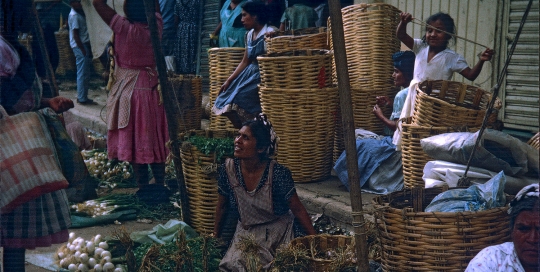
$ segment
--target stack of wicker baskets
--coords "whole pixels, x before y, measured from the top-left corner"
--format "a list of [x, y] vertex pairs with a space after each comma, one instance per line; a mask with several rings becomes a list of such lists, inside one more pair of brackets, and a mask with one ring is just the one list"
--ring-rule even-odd
[[[423, 174], [423, 169], [426, 163], [432, 159], [423, 151], [419, 140], [443, 133], [463, 131], [474, 132], [478, 131], [482, 123], [487, 105], [491, 99], [491, 94], [480, 88], [458, 82], [439, 80], [434, 81], [428, 80], [418, 84], [412, 121], [408, 119], [402, 126], [402, 157], [404, 180], [405, 187], [424, 187]], [[492, 124], [497, 118], [496, 110], [488, 119]], [[501, 107], [498, 102], [496, 107]]]
[[330, 175], [332, 164], [332, 156], [334, 125], [335, 125], [333, 112], [337, 106], [338, 98], [337, 88], [332, 86], [331, 77], [331, 53], [327, 50], [297, 50], [258, 56], [258, 60], [261, 74], [261, 83], [259, 87], [259, 94], [263, 111], [273, 123], [276, 133], [280, 138], [278, 153], [279, 162], [291, 169], [295, 182], [307, 182], [324, 179]]
[[59, 64], [56, 70], [56, 74], [60, 76], [68, 76], [72, 75], [76, 73], [76, 64], [75, 57], [69, 42], [69, 31], [65, 30], [61, 30], [55, 33], [55, 35], [59, 52]]
[[[344, 34], [350, 82], [354, 121], [355, 125], [379, 134], [383, 133], [384, 125], [373, 115], [372, 110], [377, 96], [386, 96], [393, 98], [398, 90], [394, 87], [392, 77], [393, 69], [392, 54], [400, 50], [400, 42], [393, 34], [398, 24], [400, 11], [392, 5], [381, 3], [351, 5], [342, 9]], [[334, 155], [336, 159], [344, 149], [342, 131], [337, 131]], [[391, 112], [391, 106], [383, 109], [385, 116], [389, 116]], [[333, 62], [334, 81], [337, 81], [335, 62]], [[335, 119], [339, 122], [336, 129], [341, 130], [341, 119]], [[332, 49], [332, 42], [329, 43]]]
[[221, 133], [214, 133], [214, 131], [193, 130], [188, 132], [179, 134], [179, 138], [185, 140], [180, 151], [180, 156], [182, 161], [183, 171], [188, 197], [192, 226], [198, 233], [212, 233], [215, 219], [215, 210], [217, 203], [218, 195], [217, 186], [217, 177], [216, 172], [218, 164], [223, 162], [223, 159], [217, 161], [215, 153], [206, 155], [188, 142], [189, 137], [195, 135], [209, 137], [207, 138], [217, 137], [221, 138], [226, 137], [233, 137], [235, 131], [221, 131]]
[[307, 28], [295, 30], [283, 31], [277, 31], [270, 37], [265, 38], [267, 49], [267, 53], [271, 54], [272, 53], [289, 51], [294, 50], [319, 49], [329, 49], [329, 45], [328, 45], [326, 28], [323, 27], [319, 28]]
[[[185, 131], [199, 129], [201, 128], [202, 106], [202, 77], [193, 75], [176, 75], [168, 78], [172, 87], [173, 93], [176, 97], [177, 103], [181, 110], [182, 120], [179, 120], [179, 131]], [[190, 87], [191, 91], [190, 99], [186, 99], [192, 102], [192, 106], [188, 108], [184, 108], [179, 105], [186, 105], [186, 103], [182, 101], [185, 100], [185, 93], [182, 92], [183, 84], [188, 83]]]
[[510, 239], [508, 208], [504, 207], [474, 212], [469, 211], [461, 212], [424, 212], [425, 207], [430, 203], [433, 198], [444, 190], [443, 188], [413, 188], [374, 198], [372, 202], [375, 209], [376, 226], [379, 232], [382, 248], [381, 264], [384, 271], [464, 271], [470, 261], [479, 251], [488, 246], [505, 242]]
[[[245, 50], [244, 48], [232, 47], [230, 48], [213, 48], [208, 50], [209, 58], [209, 79], [210, 89], [209, 96], [210, 100], [209, 107], [213, 106], [222, 85], [234, 71], [243, 58]], [[209, 128], [213, 130], [232, 128], [234, 127], [227, 117], [211, 114]]]

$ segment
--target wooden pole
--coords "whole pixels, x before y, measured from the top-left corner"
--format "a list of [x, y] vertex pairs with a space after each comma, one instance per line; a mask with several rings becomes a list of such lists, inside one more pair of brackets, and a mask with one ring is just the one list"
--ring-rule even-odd
[[346, 54], [342, 16], [340, 4], [340, 0], [329, 0], [329, 10], [331, 22], [331, 28], [338, 83], [339, 94], [346, 155], [347, 168], [349, 180], [352, 212], [352, 223], [354, 230], [356, 253], [358, 267], [358, 271], [369, 271], [369, 265], [367, 243], [363, 213], [361, 192], [357, 162], [355, 138], [354, 133], [355, 128], [352, 108], [350, 84]]
[[157, 26], [155, 14], [156, 10], [155, 0], [144, 0], [144, 5], [150, 31], [153, 50], [158, 72], [159, 81], [163, 98], [167, 121], [168, 126], [169, 136], [171, 143], [170, 151], [173, 155], [173, 159], [181, 201], [182, 219], [186, 224], [191, 225], [191, 220], [189, 208], [189, 202], [184, 179], [182, 167], [182, 163], [180, 159], [180, 145], [178, 137], [179, 129], [179, 120], [181, 120], [181, 116], [179, 110], [172, 101], [177, 101], [172, 91], [171, 86], [168, 81], [166, 66], [162, 50], [159, 36]]
[[44, 63], [46, 70], [47, 77], [50, 82], [51, 86], [53, 89], [53, 97], [59, 96], [59, 89], [55, 78], [54, 71], [50, 62], [48, 51], [45, 44], [43, 31], [37, 11], [36, 6], [34, 1], [32, 1], [32, 13], [34, 17], [34, 27], [36, 35], [35, 39], [36, 38], [38, 42], [41, 54], [42, 59], [40, 60]]

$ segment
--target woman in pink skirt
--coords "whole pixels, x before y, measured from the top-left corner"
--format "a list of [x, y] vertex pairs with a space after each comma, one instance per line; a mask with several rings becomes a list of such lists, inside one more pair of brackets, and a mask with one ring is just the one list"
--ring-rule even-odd
[[[125, 0], [124, 5], [125, 17], [120, 16], [107, 4], [107, 0], [93, 0], [93, 5], [100, 16], [104, 21], [114, 31], [115, 65], [115, 81], [112, 87], [107, 101], [108, 153], [109, 159], [117, 159], [130, 162], [133, 167], [135, 178], [140, 188], [148, 184], [149, 174], [147, 165], [150, 165], [156, 184], [164, 185], [165, 163], [168, 151], [165, 145], [168, 140], [168, 132], [164, 107], [158, 88], [158, 76], [143, 0]], [[163, 26], [161, 15], [156, 13], [157, 22], [160, 34]], [[159, 4], [156, 0], [156, 10], [159, 11]]]

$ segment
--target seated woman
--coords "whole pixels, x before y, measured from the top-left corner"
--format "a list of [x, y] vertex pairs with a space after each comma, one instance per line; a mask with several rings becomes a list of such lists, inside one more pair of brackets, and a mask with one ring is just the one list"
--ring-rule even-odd
[[533, 184], [525, 187], [518, 192], [511, 203], [508, 211], [510, 218], [511, 241], [497, 245], [486, 247], [473, 258], [465, 270], [466, 272], [485, 271], [495, 272], [500, 271], [535, 272], [539, 271], [540, 229], [540, 213], [539, 190], [539, 184]]
[[[382, 137], [366, 130], [358, 129], [356, 144], [358, 160], [358, 166], [360, 174], [360, 183], [362, 190], [373, 193], [380, 194], [384, 194], [403, 189], [403, 179], [401, 159], [401, 152], [396, 152], [396, 148], [392, 141], [392, 137]], [[390, 118], [386, 118], [382, 112], [381, 107], [388, 105], [392, 102], [388, 97], [376, 97], [377, 103], [373, 109], [373, 114], [382, 121], [385, 126], [385, 135], [391, 135], [396, 128], [404, 103], [408, 93], [408, 87], [413, 77], [415, 58], [415, 54], [410, 51], [403, 51], [392, 54], [392, 58], [394, 62], [394, 72], [392, 76], [396, 87], [404, 87], [404, 89], [397, 93], [393, 102], [393, 111]], [[342, 183], [349, 188], [346, 161], [346, 155], [344, 151], [335, 164], [334, 169]]]
[[254, 118], [257, 114], [261, 112], [261, 107], [258, 92], [258, 85], [261, 81], [257, 59], [257, 56], [266, 53], [265, 34], [275, 31], [276, 29], [268, 25], [269, 15], [264, 4], [260, 2], [246, 2], [242, 7], [242, 22], [245, 28], [250, 30], [246, 37], [246, 50], [242, 60], [235, 70], [223, 84], [220, 89], [219, 94], [212, 109], [213, 114], [227, 116], [237, 130], [241, 127], [243, 122]]
[[214, 237], [221, 237], [224, 219], [224, 215], [228, 209], [237, 210], [239, 217], [232, 242], [226, 254], [220, 264], [220, 271], [246, 271], [246, 260], [239, 246], [239, 242], [245, 237], [253, 236], [260, 247], [259, 256], [260, 265], [267, 270], [276, 253], [276, 249], [281, 245], [287, 245], [293, 238], [293, 223], [295, 217], [308, 235], [316, 234], [306, 210], [300, 201], [295, 189], [294, 184], [290, 170], [270, 158], [276, 150], [277, 138], [271, 125], [266, 119], [266, 115], [259, 115], [256, 120], [247, 121], [239, 131], [235, 140], [234, 159], [227, 159], [224, 165], [219, 168], [218, 189], [219, 194], [215, 220]]

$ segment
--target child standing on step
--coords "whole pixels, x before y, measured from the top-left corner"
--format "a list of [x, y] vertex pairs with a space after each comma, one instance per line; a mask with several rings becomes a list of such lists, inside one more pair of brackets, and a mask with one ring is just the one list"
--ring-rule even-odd
[[[397, 38], [402, 42], [416, 54], [414, 73], [409, 90], [400, 118], [401, 120], [412, 116], [414, 108], [414, 103], [416, 95], [416, 84], [426, 80], [450, 80], [455, 72], [460, 74], [469, 80], [474, 81], [480, 73], [483, 67], [484, 61], [490, 61], [494, 53], [492, 49], [487, 48], [482, 52], [476, 65], [471, 69], [463, 56], [448, 48], [449, 41], [455, 36], [455, 26], [454, 21], [450, 15], [441, 12], [431, 15], [426, 21], [426, 32], [422, 39], [414, 39], [406, 33], [406, 25], [413, 20], [412, 14], [404, 12], [400, 14], [401, 20], [397, 27], [396, 34]], [[401, 138], [400, 135], [400, 129], [397, 129], [394, 135], [394, 144], [400, 149]]]

